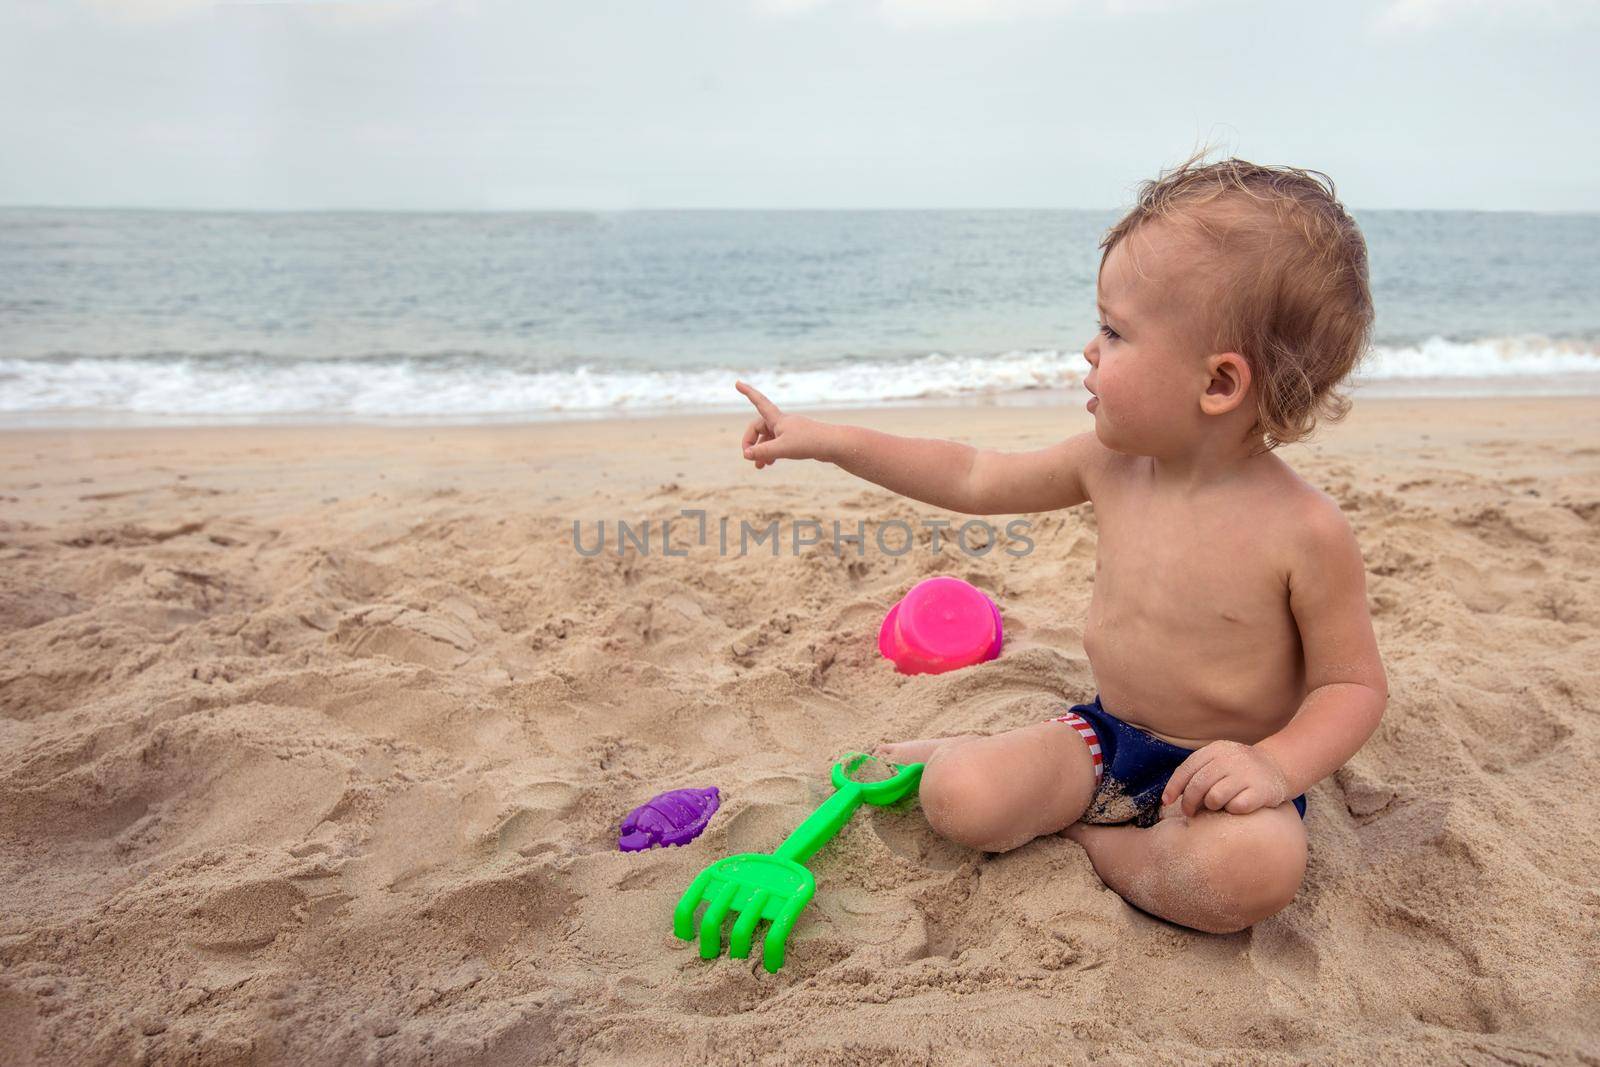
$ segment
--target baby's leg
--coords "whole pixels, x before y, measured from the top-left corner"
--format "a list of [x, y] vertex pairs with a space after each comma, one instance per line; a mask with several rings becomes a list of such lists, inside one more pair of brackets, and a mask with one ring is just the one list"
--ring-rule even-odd
[[[1093, 765], [1087, 745], [1076, 731], [1062, 723], [1044, 722], [990, 736], [967, 736], [904, 744], [931, 745], [919, 787], [920, 803], [929, 826], [944, 837], [973, 848], [994, 852], [1008, 851], [1042, 835], [1057, 832], [1076, 821], [1088, 805], [1095, 788]], [[887, 759], [896, 762], [914, 762], [903, 749]]]
[[878, 759], [902, 765], [920, 762], [926, 763], [929, 757], [939, 748], [949, 743], [972, 739], [982, 735], [972, 734], [965, 734], [944, 737], [880, 744], [872, 750], [871, 755]]
[[1285, 908], [1298, 890], [1306, 865], [1307, 847], [1304, 825], [1291, 802], [1241, 815], [1205, 809], [1188, 819], [1173, 804], [1156, 825], [1145, 830], [1128, 825], [1095, 825], [1079, 823], [1068, 828], [1065, 835], [1083, 846], [1102, 881], [1134, 906], [1178, 924], [1211, 933], [1231, 933], [1245, 928]]

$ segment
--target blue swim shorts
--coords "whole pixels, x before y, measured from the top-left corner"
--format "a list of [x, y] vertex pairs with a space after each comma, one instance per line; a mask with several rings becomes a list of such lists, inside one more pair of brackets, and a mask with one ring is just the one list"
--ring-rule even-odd
[[[1067, 713], [1049, 720], [1066, 723], [1083, 736], [1093, 759], [1097, 782], [1096, 791], [1080, 821], [1095, 824], [1131, 823], [1142, 828], [1152, 826], [1159, 820], [1162, 793], [1173, 772], [1194, 750], [1175, 745], [1106, 712], [1097, 694], [1092, 703], [1073, 706]], [[1303, 794], [1292, 801], [1301, 817], [1305, 817], [1306, 799]]]

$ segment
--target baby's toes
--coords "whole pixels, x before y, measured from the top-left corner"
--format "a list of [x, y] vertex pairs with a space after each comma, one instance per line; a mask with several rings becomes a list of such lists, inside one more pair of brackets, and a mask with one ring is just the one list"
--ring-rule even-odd
[[877, 760], [884, 760], [890, 763], [896, 763], [896, 755], [901, 755], [906, 749], [906, 742], [884, 742], [872, 751], [872, 759]]
[[904, 765], [913, 763], [924, 762], [941, 743], [941, 739], [929, 739], [892, 743], [879, 744], [870, 754], [877, 759], [887, 762]]

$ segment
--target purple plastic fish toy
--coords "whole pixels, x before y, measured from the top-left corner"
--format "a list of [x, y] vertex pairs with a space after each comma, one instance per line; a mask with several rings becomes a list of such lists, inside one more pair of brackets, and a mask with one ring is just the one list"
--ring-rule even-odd
[[661, 793], [633, 810], [622, 821], [618, 849], [627, 852], [637, 851], [660, 845], [676, 846], [688, 843], [703, 832], [721, 802], [717, 787], [677, 789]]

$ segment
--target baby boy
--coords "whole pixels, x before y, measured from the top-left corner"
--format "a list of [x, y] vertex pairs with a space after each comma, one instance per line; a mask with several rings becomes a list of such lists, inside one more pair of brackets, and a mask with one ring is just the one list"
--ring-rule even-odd
[[920, 801], [931, 828], [951, 840], [993, 853], [1013, 849], [1040, 835], [1063, 833], [1083, 847], [1103, 882], [1139, 909], [1204, 932], [1236, 932], [1283, 909], [1297, 893], [1306, 864], [1305, 791], [1345, 763], [1376, 730], [1388, 692], [1367, 608], [1362, 557], [1337, 503], [1300, 478], [1274, 451], [1349, 408], [1337, 388], [1366, 349], [1373, 319], [1364, 239], [1324, 174], [1230, 160], [1204, 166], [1193, 159], [1141, 186], [1137, 205], [1104, 236], [1098, 282], [1099, 331], [1084, 349], [1094, 429], [1039, 451], [1007, 453], [934, 439], [911, 439], [786, 413], [745, 382], [737, 386], [759, 412], [744, 434], [743, 453], [759, 469], [790, 457], [823, 460], [914, 500], [969, 515], [1034, 513], [1092, 503], [1099, 534], [1094, 587], [1082, 641], [1099, 691], [1095, 699], [1045, 721], [986, 736], [968, 735], [879, 745], [874, 754], [895, 763], [925, 762]]

